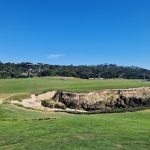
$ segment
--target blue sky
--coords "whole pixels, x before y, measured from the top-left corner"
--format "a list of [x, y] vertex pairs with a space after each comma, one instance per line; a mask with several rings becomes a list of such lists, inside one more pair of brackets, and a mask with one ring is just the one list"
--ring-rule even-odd
[[150, 69], [150, 4], [150, 0], [0, 0], [0, 60], [4, 62], [16, 62], [29, 61], [35, 63], [39, 62], [51, 64], [72, 64], [76, 65], [81, 64], [86, 64], [88, 65], [93, 64], [112, 63], [120, 65], [131, 66], [131, 65], [138, 66]]

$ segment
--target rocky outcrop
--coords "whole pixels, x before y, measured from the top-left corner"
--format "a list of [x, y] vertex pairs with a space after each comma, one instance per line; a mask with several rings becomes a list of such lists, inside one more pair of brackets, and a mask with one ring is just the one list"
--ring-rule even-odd
[[54, 110], [54, 109], [65, 110], [65, 111], [69, 109], [69, 111], [76, 110], [83, 112], [87, 111], [92, 112], [92, 111], [105, 112], [118, 109], [126, 109], [126, 110], [134, 108], [142, 108], [149, 107], [150, 109], [150, 88], [148, 87], [145, 87], [141, 88], [124, 89], [108, 90], [103, 90], [87, 93], [74, 93], [62, 91], [53, 91], [45, 93], [38, 95], [32, 94], [30, 98], [26, 99], [23, 99], [20, 101], [14, 99], [6, 102], [9, 102], [13, 104], [21, 105], [28, 108], [38, 109], [43, 110], [47, 110], [50, 108]]
[[56, 94], [56, 91], [50, 91], [52, 92], [48, 92], [41, 94], [40, 94], [36, 96], [35, 97], [35, 98], [37, 101], [46, 100], [53, 98]]
[[125, 108], [144, 107], [149, 107], [150, 105], [150, 88], [132, 88], [134, 89], [130, 89], [110, 90], [104, 90], [93, 92], [87, 93], [83, 93], [77, 94], [79, 93], [61, 92], [57, 92], [53, 98], [56, 102], [60, 102], [66, 106], [68, 108], [73, 109], [77, 109], [89, 111], [101, 110], [99, 111], [111, 110], [121, 108]]

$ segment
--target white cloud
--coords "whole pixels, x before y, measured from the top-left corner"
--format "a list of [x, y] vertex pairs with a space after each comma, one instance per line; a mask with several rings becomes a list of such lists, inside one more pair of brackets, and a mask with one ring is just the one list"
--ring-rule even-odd
[[63, 54], [50, 54], [48, 57], [48, 59], [56, 59], [60, 58], [64, 56]]

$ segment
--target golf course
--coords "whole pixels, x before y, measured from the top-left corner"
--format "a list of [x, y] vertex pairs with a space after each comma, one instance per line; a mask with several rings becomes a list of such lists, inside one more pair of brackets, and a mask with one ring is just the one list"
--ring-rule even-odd
[[44, 0], [0, 0], [0, 150], [150, 150], [150, 18], [150, 0]]
[[6, 94], [25, 93], [39, 93], [47, 91], [56, 90], [61, 90], [73, 92], [79, 92], [77, 93], [94, 91], [100, 90], [107, 89], [124, 89], [131, 88], [146, 87], [150, 87], [150, 82], [145, 82], [142, 80], [133, 80], [121, 79], [117, 79], [97, 80], [90, 80], [74, 78], [65, 78], [65, 79], [60, 77], [54, 78], [46, 77], [43, 77], [39, 78], [35, 78], [15, 79], [0, 79], [0, 94]]
[[[117, 150], [121, 149], [126, 150], [130, 150], [134, 149], [141, 150], [148, 150], [150, 146], [150, 109], [134, 112], [100, 114], [84, 115], [70, 114], [62, 112], [44, 111], [33, 110], [20, 107], [10, 104], [5, 103], [0, 105], [0, 150], [27, 150], [25, 149], [33, 150], [41, 150], [45, 149], [56, 150], [63, 150], [61, 149], [70, 150], [70, 149], [77, 150], [87, 150], [96, 149]], [[54, 90], [63, 90], [73, 92], [87, 92], [96, 90], [109, 89], [118, 89], [144, 87], [150, 87], [150, 82], [144, 82], [141, 80], [128, 80], [120, 79], [98, 80], [87, 80], [71, 78], [64, 79], [60, 78], [51, 78], [48, 77], [44, 78], [16, 79], [0, 79], [0, 95], [2, 100], [9, 96], [13, 94], [24, 93], [41, 93], [45, 91]]]

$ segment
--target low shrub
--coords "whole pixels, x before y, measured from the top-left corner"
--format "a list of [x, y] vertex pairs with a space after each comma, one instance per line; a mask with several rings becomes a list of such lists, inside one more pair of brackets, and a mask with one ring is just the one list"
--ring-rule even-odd
[[56, 102], [52, 99], [48, 100], [45, 100], [41, 101], [41, 105], [45, 107], [53, 108], [66, 109], [66, 107], [63, 103], [59, 102]]
[[30, 98], [30, 94], [16, 94], [12, 96], [11, 96], [4, 100], [7, 101], [16, 100], [20, 102], [24, 99]]

